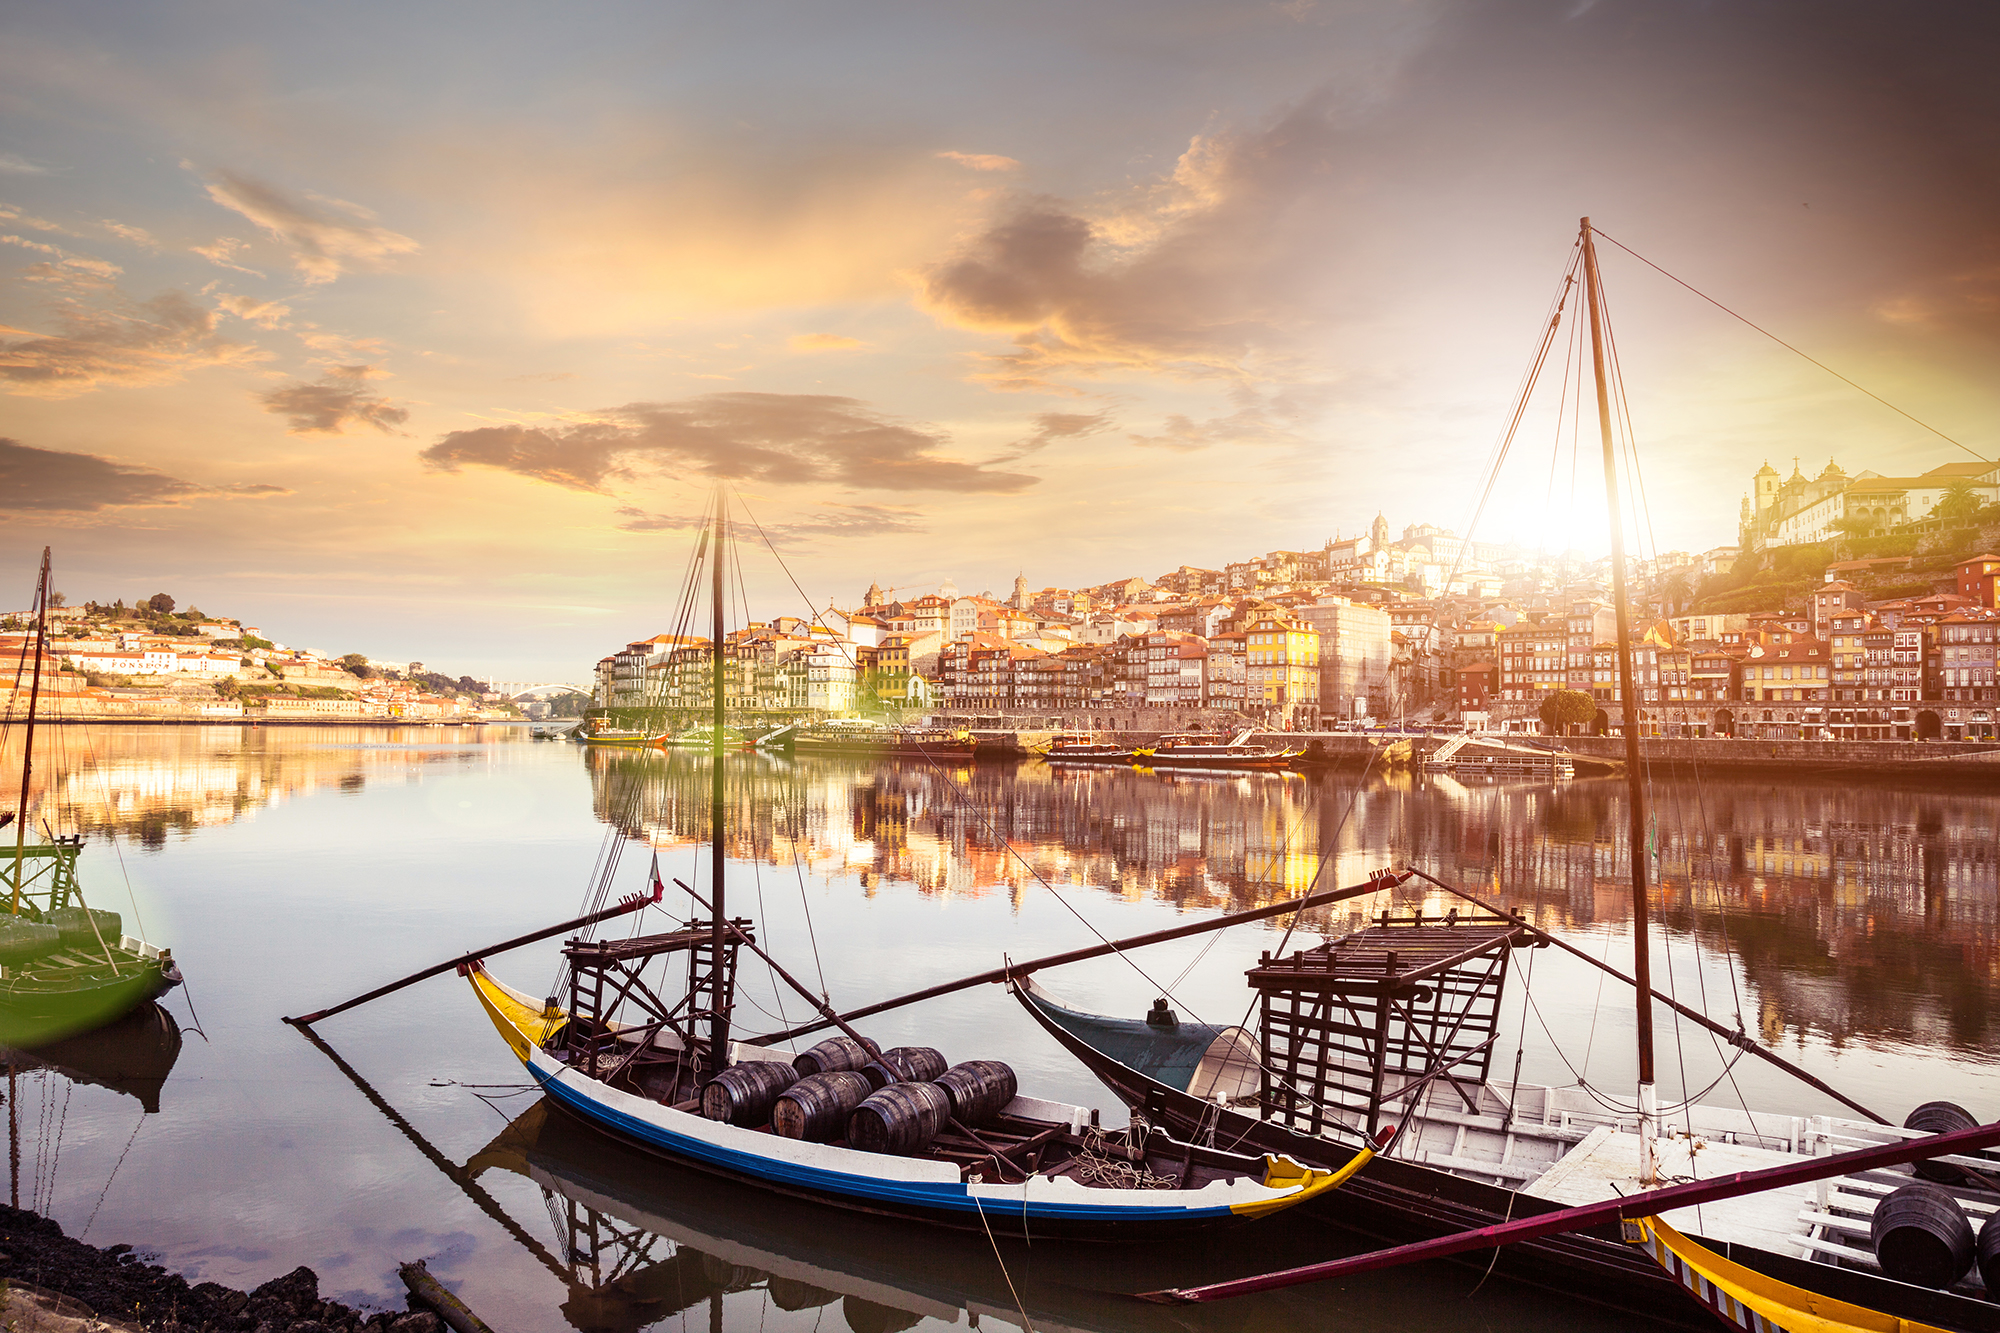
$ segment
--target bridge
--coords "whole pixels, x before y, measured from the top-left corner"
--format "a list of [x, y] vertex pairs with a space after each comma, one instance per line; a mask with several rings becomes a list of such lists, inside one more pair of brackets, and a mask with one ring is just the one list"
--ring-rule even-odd
[[491, 681], [490, 685], [493, 691], [509, 699], [541, 698], [545, 699], [557, 694], [572, 693], [588, 696], [592, 694], [591, 686], [568, 683], [543, 683]]

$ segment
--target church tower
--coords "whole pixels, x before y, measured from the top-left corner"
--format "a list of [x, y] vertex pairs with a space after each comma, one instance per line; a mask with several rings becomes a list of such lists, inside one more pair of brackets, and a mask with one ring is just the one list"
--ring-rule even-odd
[[1753, 492], [1755, 511], [1761, 517], [1777, 503], [1781, 482], [1781, 474], [1766, 461], [1753, 478]]
[[878, 583], [871, 582], [866, 594], [865, 606], [870, 607], [881, 605], [883, 594]]
[[1371, 546], [1373, 550], [1381, 550], [1386, 548], [1389, 543], [1389, 527], [1383, 514], [1379, 511], [1370, 528], [1370, 534]]
[[1023, 611], [1028, 610], [1030, 597], [1027, 581], [1023, 572], [1018, 574], [1014, 582], [1011, 604], [1015, 609]]

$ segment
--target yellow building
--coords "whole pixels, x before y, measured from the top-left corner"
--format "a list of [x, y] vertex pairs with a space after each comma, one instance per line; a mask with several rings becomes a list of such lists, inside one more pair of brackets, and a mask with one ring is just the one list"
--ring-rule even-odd
[[1246, 703], [1253, 708], [1261, 704], [1268, 719], [1275, 725], [1317, 724], [1319, 700], [1319, 635], [1311, 626], [1279, 615], [1267, 615], [1256, 620], [1245, 630]]

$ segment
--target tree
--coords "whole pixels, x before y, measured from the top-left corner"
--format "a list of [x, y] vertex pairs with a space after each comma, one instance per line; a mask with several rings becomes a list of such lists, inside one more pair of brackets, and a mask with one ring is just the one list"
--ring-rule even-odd
[[157, 593], [147, 600], [146, 606], [155, 613], [160, 614], [172, 613], [175, 606], [175, 599], [170, 595], [163, 592]]
[[1599, 710], [1596, 701], [1589, 695], [1574, 690], [1556, 690], [1546, 697], [1540, 707], [1540, 716], [1546, 730], [1552, 734], [1567, 734], [1571, 727], [1589, 723]]
[[225, 676], [213, 682], [211, 687], [219, 699], [234, 700], [240, 693], [240, 684], [234, 676]]
[[1967, 522], [1977, 518], [1984, 505], [1978, 492], [1968, 479], [1958, 478], [1949, 483], [1943, 495], [1932, 509], [1931, 516], [1943, 520], [1953, 522]]
[[341, 665], [358, 678], [365, 680], [373, 677], [374, 671], [365, 655], [358, 653], [347, 653], [339, 659]]
[[53, 608], [60, 608], [66, 605], [67, 600], [66, 595], [59, 591], [51, 591], [48, 596], [48, 605]]

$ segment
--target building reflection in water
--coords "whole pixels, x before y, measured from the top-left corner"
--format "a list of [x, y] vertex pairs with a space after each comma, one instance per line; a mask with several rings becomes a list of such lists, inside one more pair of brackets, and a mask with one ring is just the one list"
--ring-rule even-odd
[[[257, 809], [328, 788], [355, 794], [374, 783], [405, 783], [435, 764], [476, 764], [479, 754], [466, 743], [480, 739], [481, 728], [108, 726], [49, 726], [38, 729], [36, 768], [31, 780], [30, 809], [51, 820], [57, 832], [114, 833], [157, 848], [171, 836], [231, 822]], [[19, 774], [23, 729], [14, 726], [0, 749], [0, 772]]]
[[[1256, 774], [1214, 777], [1026, 764], [937, 765], [745, 756], [728, 770], [730, 855], [855, 880], [869, 895], [891, 882], [931, 895], [1030, 894], [1039, 880], [1187, 910], [1233, 910], [1320, 888], [1360, 882], [1371, 869], [1405, 861], [1522, 911], [1551, 931], [1622, 930], [1631, 917], [1626, 790], [1619, 780], [1463, 784], [1451, 778], [1379, 775], [1358, 787], [1352, 778]], [[1757, 1023], [1770, 1041], [1797, 1029], [1840, 1043], [1861, 1036], [1973, 1050], [2000, 1050], [1988, 1012], [2000, 975], [1996, 946], [1996, 803], [1981, 794], [1711, 778], [1654, 782], [1649, 843], [1659, 923], [1668, 935], [1735, 958], [1758, 1003]], [[708, 836], [709, 773], [701, 755], [595, 751], [587, 755], [598, 817], [659, 848], [702, 842]], [[1321, 909], [1305, 924], [1334, 935], [1355, 927], [1380, 901]], [[1416, 883], [1395, 894], [1397, 910], [1447, 911], [1457, 900]]]

